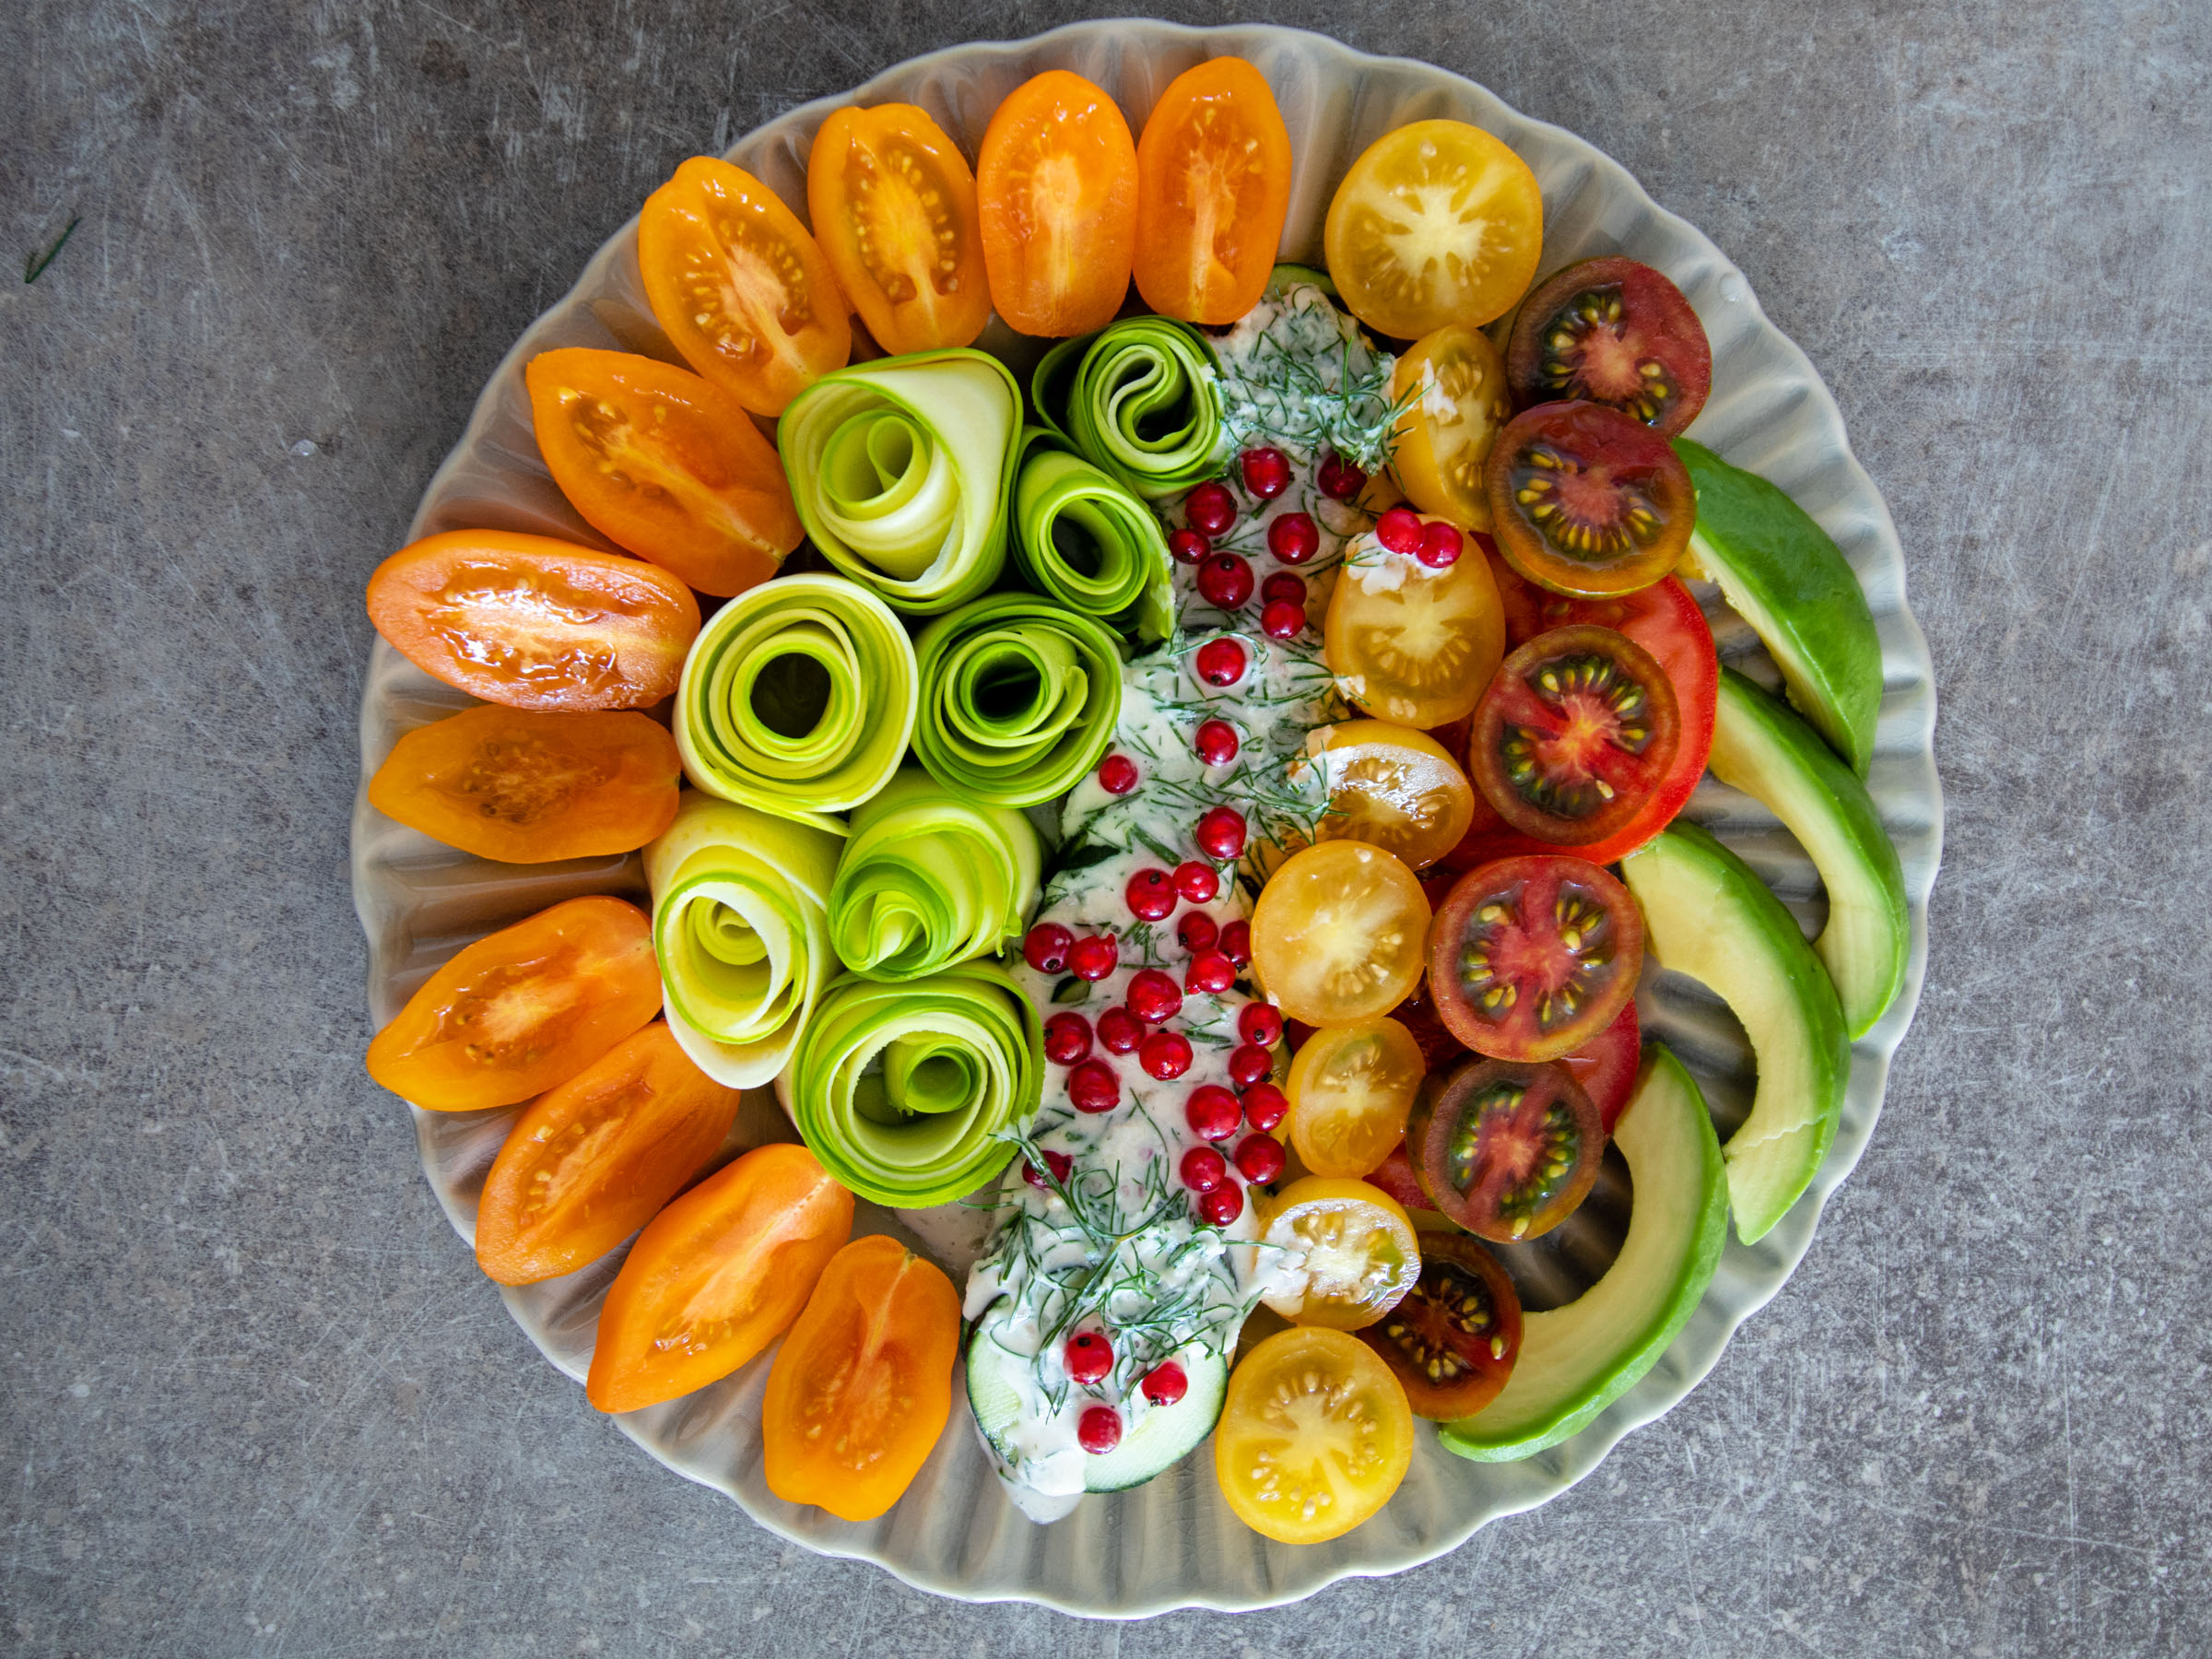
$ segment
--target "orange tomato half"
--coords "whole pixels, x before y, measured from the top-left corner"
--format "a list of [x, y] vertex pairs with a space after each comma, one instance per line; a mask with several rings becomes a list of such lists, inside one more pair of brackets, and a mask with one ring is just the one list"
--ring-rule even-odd
[[1275, 263], [1288, 205], [1292, 159], [1288, 135], [1267, 82], [1251, 64], [1225, 56], [1189, 69], [1171, 82], [1151, 112], [1137, 145], [1138, 213], [1134, 278], [1147, 305], [1163, 315], [1206, 324], [1232, 324], [1258, 303]]
[[961, 1302], [947, 1275], [887, 1236], [873, 1236], [851, 1241], [833, 1257], [775, 1359], [762, 1406], [765, 1480], [773, 1493], [790, 1502], [816, 1504], [846, 1521], [874, 1520], [899, 1500], [935, 1445], [948, 1418], [951, 1369], [959, 1347]]
[[516, 708], [564, 712], [648, 707], [674, 694], [700, 619], [697, 599], [679, 580], [652, 565], [552, 538], [508, 532], [460, 531], [429, 536], [387, 558], [371, 576], [367, 609], [376, 629], [418, 668], [474, 697]]
[[459, 1112], [506, 1106], [530, 1099], [573, 1077], [659, 1013], [662, 993], [649, 920], [637, 907], [606, 896], [571, 900], [467, 946], [435, 972], [369, 1046], [366, 1067], [379, 1084], [426, 1110]]
[[892, 355], [971, 345], [982, 331], [992, 312], [981, 240], [975, 181], [958, 147], [923, 110], [909, 103], [848, 109], [834, 112], [818, 130], [808, 159], [807, 196], [815, 233], [838, 281], [877, 342]]
[[593, 1406], [607, 1413], [635, 1410], [693, 1392], [731, 1373], [759, 1354], [797, 1318], [828, 1263], [850, 1235], [854, 1201], [802, 1145], [774, 1144], [748, 1152], [668, 1206], [645, 1229], [633, 1245], [602, 1307], [586, 1390]]
[[699, 375], [638, 354], [574, 347], [539, 354], [525, 372], [539, 449], [555, 481], [587, 523], [621, 547], [712, 595], [731, 596], [771, 577], [804, 535], [779, 456], [734, 396]]
[[1024, 335], [1058, 337], [1086, 334], [1112, 321], [1127, 293], [1135, 243], [1139, 191], [1135, 148], [1122, 112], [1100, 88], [1071, 72], [1055, 70], [1037, 76], [1007, 96], [993, 115], [981, 147], [976, 176], [984, 255], [992, 302], [1009, 325]]
[[576, 1077], [548, 1091], [524, 1111], [500, 1149], [485, 1184], [477, 1218], [476, 1254], [484, 1272], [500, 1284], [521, 1285], [564, 1275], [594, 1261], [651, 1218], [723, 1143], [743, 1095], [707, 1077], [681, 1050], [666, 1025], [657, 1020], [633, 1034]]
[[847, 363], [852, 347], [848, 309], [827, 258], [790, 209], [759, 179], [723, 160], [700, 157], [685, 160], [671, 180], [650, 195], [640, 217], [638, 253], [648, 301], [665, 331], [690, 365], [757, 414], [777, 416], [806, 385]]

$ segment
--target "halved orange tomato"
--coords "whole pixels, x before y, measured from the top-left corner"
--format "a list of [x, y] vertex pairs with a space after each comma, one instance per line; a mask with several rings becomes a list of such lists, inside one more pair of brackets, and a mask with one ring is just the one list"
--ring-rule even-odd
[[672, 178], [649, 196], [639, 218], [638, 254], [648, 301], [657, 320], [687, 361], [755, 413], [774, 417], [812, 381], [847, 364], [852, 342], [847, 304], [827, 258], [791, 210], [759, 179], [719, 159], [698, 157], [683, 161]]
[[1463, 527], [1489, 532], [1493, 520], [1486, 491], [1484, 468], [1497, 434], [1512, 417], [1512, 402], [1505, 366], [1496, 347], [1478, 329], [1453, 323], [1427, 335], [1398, 359], [1393, 376], [1392, 395], [1406, 404], [1395, 426], [1392, 469], [1408, 499], [1424, 512], [1443, 516]]
[[1504, 654], [1504, 628], [1497, 588], [1486, 560], [1465, 554], [1444, 570], [1431, 570], [1410, 557], [1384, 552], [1372, 538], [1362, 538], [1338, 575], [1324, 623], [1324, 658], [1348, 700], [1377, 718], [1423, 729], [1443, 726], [1472, 712]]
[[827, 1265], [850, 1236], [854, 1199], [802, 1145], [774, 1144], [747, 1153], [662, 1210], [639, 1237], [604, 1300], [586, 1392], [594, 1406], [609, 1413], [635, 1410], [695, 1391], [724, 1377], [759, 1354], [797, 1318]]
[[775, 1359], [762, 1405], [764, 1475], [771, 1490], [789, 1502], [816, 1504], [846, 1521], [868, 1521], [887, 1512], [905, 1491], [939, 1440], [949, 1414], [951, 1370], [959, 1341], [960, 1300], [947, 1275], [889, 1238], [877, 1235], [853, 1241], [833, 1256]]
[[1456, 758], [1430, 734], [1384, 721], [1357, 720], [1315, 729], [1308, 735], [1305, 757], [1292, 763], [1294, 779], [1309, 767], [1317, 769], [1329, 788], [1329, 808], [1315, 830], [1315, 841], [1357, 840], [1393, 853], [1417, 871], [1439, 860], [1461, 841], [1475, 813], [1473, 786]]
[[618, 545], [712, 595], [731, 596], [771, 577], [804, 535], [779, 456], [735, 397], [698, 374], [633, 353], [568, 347], [537, 355], [524, 371], [539, 449], [555, 481], [587, 523]]
[[991, 315], [991, 296], [984, 269], [975, 182], [959, 149], [924, 111], [910, 103], [838, 110], [819, 128], [808, 158], [807, 195], [814, 233], [843, 291], [877, 342], [892, 355], [968, 346], [979, 335]]
[[1233, 324], [1258, 302], [1273, 269], [1288, 209], [1292, 164], [1289, 137], [1267, 82], [1253, 65], [1240, 58], [1222, 56], [1177, 76], [1156, 103], [1137, 144], [1138, 213], [1134, 276], [1145, 301], [1159, 314], [1205, 324]]
[[1324, 841], [1296, 853], [1269, 877], [1251, 920], [1253, 971], [1286, 1018], [1317, 1027], [1352, 1023], [1382, 1015], [1402, 1000], [1420, 977], [1430, 915], [1429, 902], [1412, 871], [1397, 857], [1356, 841]]
[[426, 1110], [455, 1112], [496, 1108], [528, 1100], [573, 1077], [659, 1013], [663, 993], [647, 916], [634, 906], [611, 897], [572, 899], [473, 943], [440, 968], [369, 1045], [366, 1068], [379, 1084]]
[[568, 1274], [597, 1259], [651, 1219], [721, 1145], [735, 1117], [743, 1094], [706, 1077], [684, 1053], [665, 1023], [656, 1020], [528, 1106], [509, 1134], [487, 1178], [477, 1217], [476, 1255], [482, 1270], [494, 1280], [513, 1286]]
[[1005, 98], [991, 119], [979, 153], [977, 185], [985, 263], [992, 300], [1000, 316], [1018, 333], [1053, 337], [1081, 335], [1105, 326], [1127, 295], [1135, 244], [1139, 190], [1135, 148], [1121, 110], [1100, 88], [1069, 71], [1053, 70], [1035, 76]]

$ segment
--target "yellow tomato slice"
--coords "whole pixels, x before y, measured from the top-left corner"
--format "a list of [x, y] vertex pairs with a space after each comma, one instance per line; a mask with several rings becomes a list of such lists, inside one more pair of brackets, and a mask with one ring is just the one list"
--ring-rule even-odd
[[1393, 1018], [1317, 1030], [1299, 1051], [1288, 1076], [1288, 1136], [1302, 1163], [1317, 1176], [1359, 1178], [1378, 1169], [1402, 1139], [1411, 1107], [1427, 1071], [1422, 1048], [1407, 1028]]
[[1315, 830], [1317, 841], [1355, 840], [1382, 848], [1418, 870], [1435, 863], [1459, 844], [1472, 824], [1475, 809], [1474, 787], [1453, 755], [1428, 733], [1383, 721], [1353, 721], [1313, 730], [1307, 738], [1307, 757], [1294, 764], [1294, 778], [1309, 767], [1318, 771], [1329, 792], [1329, 812]]
[[1274, 1247], [1288, 1283], [1263, 1298], [1270, 1309], [1296, 1324], [1351, 1331], [1377, 1323], [1413, 1288], [1421, 1271], [1418, 1241], [1406, 1210], [1380, 1189], [1360, 1179], [1313, 1175], [1296, 1181], [1266, 1206], [1265, 1241]]
[[1410, 726], [1430, 730], [1466, 717], [1477, 704], [1504, 655], [1505, 633], [1501, 602], [1487, 559], [1470, 550], [1443, 571], [1432, 571], [1408, 556], [1390, 553], [1370, 534], [1354, 544], [1331, 597], [1324, 625], [1324, 657], [1345, 696], [1366, 713]]
[[1329, 273], [1355, 317], [1383, 335], [1414, 340], [1451, 322], [1478, 326], [1501, 315], [1519, 300], [1535, 272], [1542, 248], [1543, 207], [1537, 182], [1527, 165], [1502, 141], [1477, 127], [1447, 119], [1412, 123], [1379, 138], [1355, 162], [1336, 190], [1324, 224], [1324, 249]]
[[1232, 1374], [1214, 1439], [1217, 1478], [1232, 1512], [1265, 1537], [1289, 1544], [1313, 1544], [1338, 1537], [1379, 1512], [1399, 1488], [1411, 1461], [1414, 1423], [1404, 1389], [1383, 1361], [1362, 1341], [1339, 1331], [1300, 1326], [1266, 1338], [1248, 1353]]
[[1422, 511], [1487, 533], [1492, 529], [1492, 513], [1486, 490], [1484, 468], [1498, 432], [1513, 415], [1504, 363], [1496, 347], [1477, 329], [1454, 323], [1430, 333], [1396, 361], [1392, 397], [1406, 404], [1394, 431], [1393, 469], [1407, 498]]
[[1350, 1023], [1381, 1015], [1406, 998], [1420, 975], [1430, 909], [1418, 879], [1402, 859], [1361, 842], [1335, 840], [1303, 849], [1286, 861], [1266, 883], [1251, 919], [1254, 971], [1286, 1017], [1319, 1027]]

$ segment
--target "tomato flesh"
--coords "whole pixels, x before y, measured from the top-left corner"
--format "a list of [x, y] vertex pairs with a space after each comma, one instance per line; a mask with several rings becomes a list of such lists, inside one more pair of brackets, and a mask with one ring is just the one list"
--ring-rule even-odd
[[1459, 1233], [1425, 1233], [1419, 1281], [1380, 1324], [1359, 1334], [1388, 1364], [1404, 1387], [1415, 1416], [1449, 1422], [1481, 1410], [1504, 1388], [1518, 1356], [1523, 1326], [1521, 1304], [1509, 1275], [1480, 1242]]
[[1246, 1352], [1231, 1375], [1221, 1418], [1214, 1434], [1215, 1467], [1220, 1489], [1232, 1512], [1260, 1535], [1285, 1544], [1313, 1544], [1340, 1536], [1382, 1510], [1404, 1479], [1413, 1451], [1413, 1420], [1404, 1388], [1382, 1359], [1353, 1335], [1321, 1327], [1300, 1326], [1268, 1336]]
[[1361, 842], [1340, 841], [1317, 843], [1296, 853], [1277, 869], [1265, 886], [1251, 920], [1253, 971], [1286, 1017], [1315, 1026], [1344, 1024], [1377, 1017], [1400, 1002], [1419, 978], [1430, 919], [1430, 905], [1411, 870], [1394, 856]]
[[1671, 571], [1688, 543], [1695, 519], [1695, 496], [1684, 464], [1660, 434], [1616, 409], [1587, 402], [1554, 402], [1523, 411], [1498, 435], [1487, 464], [1485, 482], [1498, 548], [1510, 565], [1533, 582], [1566, 594], [1603, 597], [1647, 586]]
[[1055, 338], [1092, 332], [1112, 321], [1127, 293], [1135, 245], [1139, 192], [1136, 151], [1124, 115], [1103, 90], [1070, 71], [1054, 70], [1037, 76], [1006, 96], [992, 117], [978, 155], [977, 187], [987, 280], [994, 305], [1008, 324], [1019, 333]]
[[1325, 779], [1329, 791], [1329, 809], [1315, 830], [1316, 841], [1356, 840], [1394, 853], [1417, 870], [1437, 862], [1460, 842], [1474, 818], [1475, 792], [1453, 754], [1424, 732], [1382, 721], [1354, 721], [1313, 730], [1308, 736], [1306, 759], [1293, 764], [1294, 778], [1312, 766]]
[[1374, 1324], [1404, 1296], [1418, 1277], [1421, 1257], [1410, 1220], [1399, 1206], [1365, 1180], [1311, 1175], [1293, 1182], [1266, 1206], [1266, 1241], [1278, 1253], [1290, 1282], [1264, 1298], [1268, 1308], [1297, 1324], [1350, 1331]]
[[1423, 729], [1443, 726], [1472, 712], [1503, 656], [1503, 614], [1487, 561], [1468, 553], [1442, 571], [1431, 570], [1411, 556], [1390, 552], [1371, 534], [1354, 542], [1332, 593], [1324, 624], [1324, 658], [1348, 701], [1378, 719]]
[[1228, 325], [1242, 318], [1261, 299], [1276, 260], [1288, 203], [1292, 164], [1289, 138], [1266, 79], [1242, 59], [1222, 56], [1177, 76], [1156, 103], [1137, 143], [1138, 215], [1134, 278], [1147, 305], [1160, 314], [1203, 324]]
[[1288, 1135], [1303, 1165], [1317, 1176], [1362, 1177], [1376, 1167], [1402, 1139], [1406, 1119], [1428, 1065], [1413, 1032], [1396, 1019], [1385, 1018], [1317, 1031], [1300, 1047], [1291, 1065], [1286, 1088], [1289, 1100]]
[[1652, 267], [1624, 257], [1610, 256], [1581, 261], [1559, 272], [1526, 296], [1516, 316], [1506, 355], [1506, 369], [1515, 397], [1524, 405], [1578, 399], [1607, 405], [1670, 438], [1687, 429], [1703, 406], [1711, 384], [1711, 344], [1693, 309], [1674, 283]]
[[1457, 881], [1430, 930], [1428, 986], [1440, 1018], [1454, 1036], [1477, 1053], [1506, 1060], [1531, 1062], [1555, 1060], [1583, 1046], [1611, 1024], [1632, 998], [1643, 958], [1642, 917], [1624, 887], [1605, 870], [1575, 858], [1540, 855], [1504, 860], [1469, 872]]
[[1479, 1237], [1510, 1243], [1543, 1235], [1573, 1213], [1596, 1180], [1606, 1138], [1596, 1106], [1563, 1066], [1555, 1063], [1528, 1064], [1480, 1058], [1469, 1060], [1444, 1077], [1430, 1077], [1409, 1122], [1406, 1143], [1413, 1168], [1434, 1209]]
[[1391, 393], [1405, 405], [1395, 427], [1392, 470], [1408, 499], [1424, 512], [1443, 516], [1460, 526], [1486, 532], [1492, 526], [1484, 468], [1497, 435], [1512, 416], [1512, 405], [1503, 361], [1487, 335], [1475, 328], [1454, 324], [1430, 333], [1397, 360]]

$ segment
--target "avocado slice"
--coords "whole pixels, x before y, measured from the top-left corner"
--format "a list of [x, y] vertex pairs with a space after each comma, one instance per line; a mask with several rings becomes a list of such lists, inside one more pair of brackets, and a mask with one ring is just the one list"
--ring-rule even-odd
[[1761, 477], [1733, 466], [1690, 440], [1673, 440], [1697, 490], [1696, 525], [1678, 571], [1719, 583], [1728, 605], [1748, 622], [1776, 661], [1793, 702], [1861, 778], [1869, 771], [1882, 689], [1881, 650], [1869, 606], [1854, 574], [1833, 540], [1787, 494]]
[[1521, 1351], [1505, 1389], [1477, 1415], [1441, 1426], [1439, 1438], [1449, 1450], [1476, 1461], [1500, 1462], [1526, 1458], [1575, 1434], [1652, 1369], [1691, 1315], [1714, 1273], [1726, 1239], [1728, 1202], [1723, 1160], [1704, 1100], [1689, 1075], [1668, 1050], [1654, 1043], [1613, 1136], [1630, 1170], [1634, 1194], [1628, 1234], [1613, 1265], [1581, 1297], [1561, 1308], [1525, 1314]]
[[1829, 920], [1815, 947], [1837, 990], [1848, 1036], [1861, 1037], [1886, 1011], [1903, 982], [1911, 940], [1901, 864], [1865, 786], [1796, 715], [1742, 675], [1723, 667], [1710, 767], [1715, 777], [1766, 805], [1794, 835], [1817, 866], [1829, 896]]
[[1736, 1232], [1746, 1244], [1762, 1238], [1805, 1191], [1834, 1138], [1849, 1069], [1849, 1048], [1835, 987], [1787, 910], [1744, 862], [1708, 832], [1680, 819], [1621, 863], [1622, 873], [1643, 913], [1648, 945], [1665, 966], [1699, 980], [1728, 1004], [1747, 1034], [1757, 1060], [1758, 1080], [1752, 1111], [1724, 1148]]

